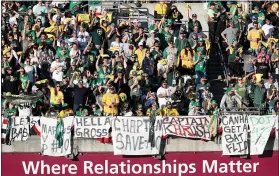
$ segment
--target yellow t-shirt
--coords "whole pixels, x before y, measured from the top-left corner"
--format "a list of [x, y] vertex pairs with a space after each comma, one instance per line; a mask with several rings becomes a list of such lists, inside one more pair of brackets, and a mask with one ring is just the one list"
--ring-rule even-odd
[[254, 42], [253, 40], [257, 39], [259, 40], [257, 41], [262, 40], [263, 32], [261, 29], [257, 30], [253, 29], [249, 31], [248, 34], [247, 38], [250, 42], [250, 48], [255, 49], [257, 48], [258, 44], [258, 42]]
[[139, 49], [138, 48], [135, 52], [135, 53], [137, 56], [138, 62], [141, 69], [142, 66], [142, 61], [144, 58], [146, 53], [146, 49], [141, 50]]
[[115, 115], [119, 114], [118, 113], [118, 107], [109, 108], [110, 105], [112, 105], [112, 103], [119, 103], [119, 98], [118, 94], [115, 94], [107, 93], [103, 96], [102, 101], [105, 105], [106, 104], [104, 107], [104, 113], [111, 113]]
[[60, 90], [56, 96], [55, 93], [55, 88], [50, 88], [50, 103], [52, 103], [58, 105], [62, 103], [62, 100], [64, 100], [64, 96], [62, 92]]
[[[158, 108], [156, 111], [156, 116], [162, 116], [162, 114], [160, 110]], [[149, 108], [146, 113], [147, 116], [150, 116], [151, 114], [152, 108]]]
[[164, 107], [162, 111], [162, 114], [165, 116], [179, 116], [179, 114], [177, 110], [173, 108], [169, 110], [167, 107]]
[[154, 10], [155, 12], [156, 10], [157, 14], [162, 15], [166, 15], [167, 13], [167, 4], [163, 3], [159, 3], [155, 5]]

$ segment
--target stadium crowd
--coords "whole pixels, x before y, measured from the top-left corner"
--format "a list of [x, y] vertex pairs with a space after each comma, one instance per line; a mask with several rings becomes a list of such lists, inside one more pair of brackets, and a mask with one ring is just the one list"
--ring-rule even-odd
[[[219, 109], [229, 109], [247, 107], [266, 107], [269, 113], [276, 113], [279, 104], [278, 100], [279, 46], [278, 39], [279, 15], [277, 3], [266, 3], [254, 6], [253, 11], [249, 13], [243, 10], [241, 4], [229, 2], [212, 2], [208, 4], [208, 18], [209, 36], [203, 32], [203, 27], [196, 14], [192, 14], [187, 25], [181, 23], [181, 19], [186, 19], [174, 5], [170, 7], [163, 1], [157, 2], [154, 9], [155, 22], [144, 29], [137, 19], [122, 20], [119, 24], [112, 22], [111, 14], [105, 8], [100, 15], [90, 5], [83, 9], [80, 2], [55, 2], [39, 0], [35, 2], [28, 1], [24, 2], [2, 2], [2, 41], [1, 61], [2, 81], [2, 115], [9, 117], [16, 115], [62, 117], [70, 115], [83, 116], [122, 115], [128, 116], [161, 115], [171, 116], [209, 114], [219, 113]], [[227, 60], [229, 85], [219, 105], [211, 92], [210, 81], [207, 76], [208, 69], [208, 62], [213, 58], [211, 54], [217, 48], [215, 42], [219, 42], [224, 49], [224, 55]], [[29, 98], [29, 105], [19, 103]], [[92, 0], [91, 5], [101, 3]]]

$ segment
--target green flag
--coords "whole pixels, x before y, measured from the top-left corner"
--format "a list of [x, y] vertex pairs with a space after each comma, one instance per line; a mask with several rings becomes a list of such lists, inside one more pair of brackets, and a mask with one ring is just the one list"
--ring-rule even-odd
[[56, 131], [55, 138], [58, 142], [58, 148], [61, 148], [63, 146], [64, 132], [64, 123], [62, 118], [60, 119], [58, 119], [56, 126]]

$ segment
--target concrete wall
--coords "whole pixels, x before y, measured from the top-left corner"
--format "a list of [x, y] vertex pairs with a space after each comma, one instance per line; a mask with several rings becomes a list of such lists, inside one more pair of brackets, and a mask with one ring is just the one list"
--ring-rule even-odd
[[[168, 139], [168, 143], [166, 147], [166, 152], [195, 152], [222, 151], [222, 145], [211, 141], [209, 142], [204, 142], [200, 140], [194, 140], [179, 138], [174, 139]], [[40, 136], [30, 136], [27, 141], [19, 142], [15, 142], [10, 146], [6, 145], [2, 145], [2, 152], [8, 153], [13, 152], [19, 152], [23, 153], [34, 152], [41, 152], [40, 141]], [[83, 152], [113, 152], [113, 148], [112, 144], [103, 144], [93, 139], [74, 139], [73, 147], [76, 151]], [[275, 140], [272, 136], [268, 142], [265, 150], [278, 150], [278, 139]]]
[[[190, 17], [191, 17], [193, 13], [197, 14], [198, 20], [200, 21], [203, 28], [203, 31], [208, 31], [207, 18], [207, 3], [189, 3], [189, 4], [192, 8], [189, 13]], [[186, 9], [186, 3], [174, 3], [173, 5], [177, 6], [178, 10], [182, 13], [183, 17], [184, 17], [183, 20], [187, 20], [188, 22], [188, 12]], [[150, 4], [146, 4], [144, 3], [141, 8], [146, 8], [150, 11], [148, 12], [153, 15], [154, 13], [154, 8], [155, 4], [154, 3]], [[133, 6], [135, 6], [132, 4], [128, 4]], [[124, 6], [123, 7], [124, 9]]]

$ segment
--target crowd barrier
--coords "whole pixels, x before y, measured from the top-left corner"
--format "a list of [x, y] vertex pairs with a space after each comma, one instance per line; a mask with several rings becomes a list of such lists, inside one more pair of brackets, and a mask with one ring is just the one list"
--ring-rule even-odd
[[[9, 128], [4, 129], [7, 122], [6, 118], [2, 118], [2, 141], [9, 140], [9, 145], [13, 145], [14, 141], [25, 141], [29, 139], [31, 129], [34, 129], [40, 137], [41, 141], [41, 150], [42, 155], [57, 156], [64, 156], [72, 154], [72, 146], [73, 138], [78, 139], [84, 138], [89, 139], [95, 139], [107, 143], [113, 142], [113, 150], [115, 155], [163, 155], [165, 151], [166, 141], [169, 137], [176, 137], [197, 140], [204, 142], [213, 140], [217, 136], [221, 134], [223, 155], [261, 155], [264, 151], [267, 142], [270, 136], [275, 134], [278, 141], [278, 133], [274, 131], [278, 129], [278, 120], [277, 116], [269, 115], [264, 116], [242, 115], [225, 115], [219, 118], [214, 116], [189, 116], [167, 117], [157, 117], [151, 121], [150, 117], [125, 117], [121, 116], [113, 117], [88, 117], [76, 117], [72, 116], [61, 119], [41, 117], [13, 117], [8, 123]], [[7, 132], [4, 135], [3, 131]]]

